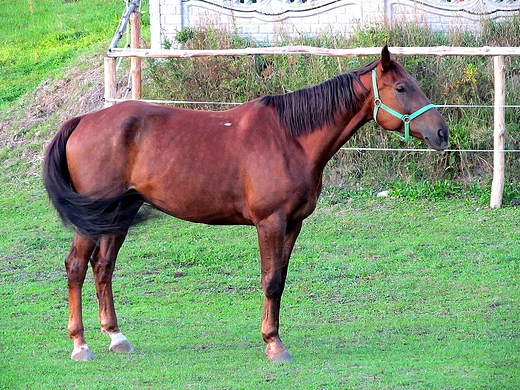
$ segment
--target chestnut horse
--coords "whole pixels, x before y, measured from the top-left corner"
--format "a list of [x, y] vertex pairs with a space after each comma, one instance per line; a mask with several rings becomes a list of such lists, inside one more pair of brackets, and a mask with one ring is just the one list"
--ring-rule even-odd
[[356, 70], [336, 76], [317, 85], [290, 93], [262, 97], [225, 111], [201, 111], [154, 105], [137, 101], [129, 101], [66, 121], [48, 146], [44, 163], [44, 182], [49, 196], [63, 221], [75, 226], [76, 232], [65, 262], [68, 280], [69, 310], [68, 331], [74, 345], [72, 360], [87, 360], [96, 358], [86, 342], [82, 320], [82, 287], [89, 262], [93, 270], [97, 294], [101, 330], [111, 337], [110, 351], [130, 351], [134, 348], [119, 329], [114, 307], [111, 281], [118, 253], [141, 205], [145, 202], [174, 217], [198, 223], [252, 225], [256, 226], [261, 262], [261, 280], [264, 293], [264, 307], [261, 329], [268, 359], [272, 361], [288, 361], [293, 359], [279, 337], [279, 312], [290, 256], [304, 219], [314, 211], [322, 186], [322, 176], [325, 165], [338, 150], [363, 124], [374, 118], [385, 130], [394, 130], [424, 140], [432, 149], [443, 150], [448, 146], [448, 129], [444, 120], [420, 89], [416, 81], [394, 59], [385, 45], [380, 59]]

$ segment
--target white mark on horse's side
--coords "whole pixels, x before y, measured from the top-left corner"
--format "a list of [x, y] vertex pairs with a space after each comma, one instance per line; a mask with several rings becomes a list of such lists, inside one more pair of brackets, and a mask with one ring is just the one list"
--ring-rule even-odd
[[232, 125], [232, 123], [228, 122], [224, 123], [225, 124], [223, 125], [228, 127]]

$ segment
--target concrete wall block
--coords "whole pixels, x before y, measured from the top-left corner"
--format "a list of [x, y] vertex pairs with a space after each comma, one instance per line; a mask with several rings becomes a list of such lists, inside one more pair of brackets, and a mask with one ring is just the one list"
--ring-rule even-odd
[[[379, 23], [385, 20], [394, 21], [415, 21], [426, 25], [435, 30], [444, 30], [458, 28], [478, 29], [480, 19], [488, 17], [506, 17], [519, 14], [520, 8], [520, 1], [503, 1], [491, 0], [442, 2], [438, 0], [424, 0], [420, 2], [413, 0], [340, 0], [344, 5], [328, 0], [311, 0], [304, 3], [298, 0], [291, 3], [286, 0], [259, 0], [255, 3], [217, 0], [150, 0], [150, 9], [160, 10], [161, 16], [157, 18], [160, 22], [159, 29], [154, 21], [150, 22], [155, 32], [152, 37], [152, 46], [159, 35], [156, 31], [161, 31], [161, 37], [176, 33], [183, 27], [203, 24], [209, 20], [228, 28], [234, 24], [238, 31], [259, 41], [276, 39], [277, 32], [283, 31], [287, 34], [298, 35], [304, 34], [311, 35], [318, 34], [326, 30], [351, 33], [355, 26]], [[482, 16], [474, 11], [488, 13]]]

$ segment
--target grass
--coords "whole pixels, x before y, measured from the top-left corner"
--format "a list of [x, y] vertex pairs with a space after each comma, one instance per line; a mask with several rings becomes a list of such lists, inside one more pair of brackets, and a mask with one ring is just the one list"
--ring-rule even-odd
[[119, 22], [124, 6], [122, 0], [96, 0], [69, 2], [61, 0], [3, 0], [0, 12], [2, 23], [2, 33], [0, 49], [0, 107], [13, 102], [36, 87], [44, 80], [60, 72], [63, 67], [72, 63], [81, 54], [94, 48], [98, 51], [100, 47], [106, 50]]
[[270, 364], [265, 359], [259, 329], [262, 301], [256, 234], [252, 228], [198, 226], [162, 216], [134, 229], [121, 251], [114, 280], [116, 301], [121, 328], [137, 348], [134, 354], [122, 355], [107, 353], [109, 339], [99, 333], [95, 294], [90, 274], [84, 290], [84, 317], [89, 343], [99, 360], [80, 364], [69, 360], [72, 345], [66, 334], [67, 314], [66, 278], [62, 264], [72, 233], [61, 228], [37, 179], [27, 178], [23, 187], [6, 179], [0, 202], [0, 274], [0, 295], [4, 304], [0, 309], [0, 388], [124, 388], [241, 389], [258, 388], [473, 389], [482, 388], [511, 389], [519, 387], [520, 314], [518, 232], [519, 208], [507, 207], [497, 210], [482, 208], [476, 203], [459, 199], [439, 201], [380, 198], [363, 193], [338, 198], [334, 192], [325, 193], [315, 214], [309, 218], [296, 245], [282, 308], [282, 337], [297, 361], [292, 364]]
[[[40, 150], [56, 129], [56, 117], [33, 116], [32, 107], [17, 98], [49, 78], [58, 80], [65, 64], [77, 70], [76, 57], [107, 45], [121, 14], [122, 3], [114, 0], [96, 0], [65, 3], [61, 0], [8, 1], [0, 11], [3, 27], [3, 44], [0, 48], [0, 98], [2, 135], [0, 189], [0, 388], [10, 389], [258, 389], [485, 389], [516, 389], [520, 386], [519, 279], [518, 223], [520, 208], [506, 207], [493, 211], [486, 207], [487, 182], [466, 190], [450, 180], [428, 183], [419, 173], [424, 167], [401, 156], [395, 168], [416, 177], [419, 183], [387, 180], [380, 184], [391, 193], [389, 198], [376, 198], [371, 187], [361, 190], [355, 186], [374, 171], [359, 163], [353, 176], [338, 179], [342, 158], [328, 170], [329, 182], [342, 183], [342, 188], [326, 187], [317, 212], [308, 219], [295, 248], [282, 308], [282, 338], [296, 360], [293, 364], [270, 364], [265, 360], [259, 328], [263, 301], [255, 230], [247, 227], [211, 227], [160, 217], [133, 229], [121, 251], [113, 283], [121, 328], [136, 347], [135, 353], [119, 355], [106, 352], [110, 340], [99, 332], [95, 293], [90, 273], [84, 289], [84, 319], [89, 343], [99, 360], [83, 363], [70, 361], [71, 343], [67, 335], [67, 285], [63, 262], [73, 234], [62, 228], [47, 200], [39, 178]], [[65, 82], [48, 85], [53, 93], [40, 100], [38, 110], [57, 111], [70, 110], [75, 101], [53, 102], [67, 91]], [[370, 30], [358, 36], [360, 46], [367, 45], [379, 32]], [[309, 60], [303, 57], [287, 66], [301, 74]], [[518, 197], [518, 185], [508, 181], [508, 197]], [[242, 80], [222, 80], [238, 92]], [[463, 139], [462, 127], [454, 134]], [[472, 87], [454, 83], [459, 88]]]

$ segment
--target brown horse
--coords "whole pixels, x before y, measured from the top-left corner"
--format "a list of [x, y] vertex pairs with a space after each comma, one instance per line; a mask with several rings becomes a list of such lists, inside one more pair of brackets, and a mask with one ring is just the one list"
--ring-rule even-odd
[[83, 332], [81, 292], [89, 261], [93, 270], [99, 307], [100, 329], [111, 337], [110, 351], [132, 351], [133, 347], [119, 329], [113, 301], [111, 280], [118, 252], [141, 205], [145, 202], [168, 214], [184, 220], [201, 223], [254, 225], [257, 230], [261, 261], [261, 279], [265, 298], [261, 330], [269, 361], [293, 360], [279, 337], [279, 312], [290, 256], [304, 219], [314, 211], [322, 186], [322, 173], [327, 162], [360, 127], [373, 118], [386, 130], [396, 130], [423, 140], [432, 148], [443, 151], [448, 145], [448, 127], [438, 111], [433, 107], [412, 77], [393, 58], [385, 45], [380, 59], [352, 72], [339, 75], [318, 85], [282, 95], [265, 96], [229, 110], [219, 112], [182, 109], [130, 101], [72, 119], [65, 123], [48, 146], [44, 164], [44, 182], [51, 200], [64, 222], [75, 225], [76, 233], [65, 262], [68, 280], [69, 314], [68, 331], [74, 345], [72, 360], [87, 360], [95, 358], [88, 346]]

